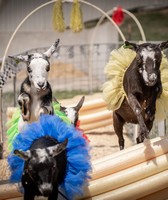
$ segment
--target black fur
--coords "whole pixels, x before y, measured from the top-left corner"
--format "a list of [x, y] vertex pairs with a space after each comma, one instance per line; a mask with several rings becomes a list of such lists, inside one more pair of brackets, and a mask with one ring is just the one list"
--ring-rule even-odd
[[[58, 155], [54, 157], [48, 156], [48, 161], [47, 159], [45, 163], [38, 163], [38, 157], [36, 154], [36, 149], [41, 148], [45, 148], [58, 144], [58, 142], [52, 138], [48, 137], [42, 137], [34, 142], [31, 147], [30, 150], [31, 154], [31, 158], [25, 161], [24, 172], [22, 178], [22, 184], [24, 188], [24, 200], [34, 200], [35, 195], [36, 196], [44, 196], [48, 197], [48, 200], [56, 200], [58, 197], [58, 185], [64, 180], [66, 169], [67, 160], [66, 157], [66, 151], [64, 150]], [[53, 187], [51, 193], [41, 194], [38, 187], [41, 182], [45, 180], [45, 179], [49, 182], [51, 182]], [[36, 158], [37, 159], [32, 159], [32, 158]]]
[[[139, 136], [137, 138], [137, 143], [143, 142], [145, 138], [149, 138], [149, 132], [152, 128], [154, 119], [155, 119], [156, 103], [157, 98], [159, 98], [162, 92], [162, 86], [160, 74], [160, 65], [162, 57], [161, 50], [162, 43], [159, 45], [147, 43], [145, 44], [139, 45], [132, 43], [126, 42], [126, 45], [130, 45], [135, 50], [137, 55], [126, 71], [124, 76], [123, 85], [127, 98], [125, 98], [120, 108], [113, 112], [113, 121], [114, 129], [118, 137], [119, 145], [121, 150], [124, 149], [123, 126], [126, 122], [132, 123], [139, 124], [140, 128]], [[147, 46], [151, 48], [155, 51], [155, 67], [152, 67], [151, 60], [147, 58], [147, 62], [145, 64], [148, 75], [153, 73], [157, 74], [156, 82], [149, 85], [145, 82], [142, 76], [143, 65], [142, 54], [139, 53], [143, 48]], [[166, 47], [166, 45], [163, 46]]]

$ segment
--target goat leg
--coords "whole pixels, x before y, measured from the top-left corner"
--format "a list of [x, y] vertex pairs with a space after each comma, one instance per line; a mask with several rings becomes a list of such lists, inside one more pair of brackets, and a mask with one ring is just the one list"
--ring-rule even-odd
[[124, 148], [124, 144], [123, 131], [123, 126], [125, 122], [116, 112], [113, 112], [113, 124], [115, 132], [116, 133], [118, 137], [118, 141], [120, 149], [121, 150], [125, 149]]
[[24, 196], [24, 200], [34, 200], [35, 196], [33, 193], [32, 195], [30, 191], [26, 191], [25, 189]]
[[154, 90], [153, 88], [154, 92], [153, 90], [152, 94], [150, 98], [148, 98], [147, 102], [147, 106], [145, 112], [146, 112], [145, 119], [150, 119], [150, 121], [153, 121], [155, 116], [156, 106], [156, 102], [157, 98], [161, 95], [162, 89], [162, 85], [160, 84], [157, 85], [159, 86], [155, 86]]
[[56, 183], [53, 187], [52, 193], [50, 195], [48, 199], [49, 200], [57, 200], [58, 198], [58, 186]]
[[39, 112], [39, 116], [43, 114], [48, 114], [52, 115], [54, 111], [53, 110], [52, 106], [49, 105], [49, 106], [46, 105], [42, 107], [41, 108]]
[[21, 112], [22, 117], [24, 121], [29, 121], [30, 119], [30, 114], [31, 116], [30, 109], [30, 105], [31, 101], [30, 97], [27, 93], [23, 93], [21, 94], [20, 94], [18, 98], [18, 102], [20, 106]]
[[129, 94], [128, 97], [128, 102], [134, 113], [137, 117], [138, 122], [140, 127], [140, 132], [137, 140], [140, 142], [143, 142], [144, 138], [149, 138], [149, 131], [144, 121], [142, 114], [142, 110], [140, 105], [137, 99], [136, 98], [133, 94]]

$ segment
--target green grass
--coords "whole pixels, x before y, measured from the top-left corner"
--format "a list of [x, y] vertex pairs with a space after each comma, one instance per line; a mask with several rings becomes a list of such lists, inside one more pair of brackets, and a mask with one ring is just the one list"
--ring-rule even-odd
[[[164, 9], [166, 10], [156, 11], [148, 11], [144, 12], [134, 13], [137, 18], [140, 22], [142, 26], [146, 36], [146, 39], [149, 41], [163, 41], [168, 40], [168, 9]], [[141, 40], [141, 36], [138, 28], [132, 18], [125, 14], [125, 19], [123, 23], [120, 27], [125, 36], [127, 40], [131, 40], [136, 41]], [[129, 29], [131, 26], [131, 31], [129, 31]]]

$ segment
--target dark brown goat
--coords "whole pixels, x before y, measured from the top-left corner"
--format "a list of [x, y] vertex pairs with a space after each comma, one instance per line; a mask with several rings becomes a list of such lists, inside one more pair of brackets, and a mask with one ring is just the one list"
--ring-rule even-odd
[[118, 137], [119, 141], [120, 150], [124, 149], [123, 127], [125, 122], [139, 124], [140, 128], [138, 137], [137, 138], [137, 143], [143, 142], [145, 138], [149, 138], [149, 133], [152, 128], [155, 116], [156, 104], [156, 99], [161, 95], [162, 91], [162, 86], [160, 74], [160, 66], [162, 58], [162, 50], [168, 47], [168, 41], [160, 44], [156, 44], [146, 43], [138, 45], [139, 44], [131, 43], [126, 41], [125, 44], [128, 48], [130, 48], [136, 52], [136, 56], [126, 71], [124, 75], [123, 84], [124, 89], [127, 96], [122, 103], [119, 109], [115, 110], [113, 113], [113, 119], [114, 129]]

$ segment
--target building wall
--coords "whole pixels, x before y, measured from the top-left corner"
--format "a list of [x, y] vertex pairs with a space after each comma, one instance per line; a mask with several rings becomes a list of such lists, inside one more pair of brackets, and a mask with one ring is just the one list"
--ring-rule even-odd
[[[49, 46], [56, 38], [60, 38], [62, 44], [82, 44], [90, 42], [93, 29], [88, 29], [81, 32], [82, 33], [75, 34], [70, 30], [68, 30], [63, 33], [59, 33], [53, 30], [52, 23], [52, 10], [54, 4], [51, 4], [41, 9], [31, 16], [23, 25], [20, 29], [13, 41], [10, 47], [8, 54], [16, 54], [26, 50], [38, 47]], [[48, 1], [46, 0], [2, 0], [0, 6], [0, 39], [1, 43], [0, 48], [0, 58], [2, 58], [7, 44], [10, 37], [12, 33], [21, 21], [27, 14], [38, 6]], [[168, 4], [168, 0], [140, 0], [126, 0], [88, 0], [90, 2], [106, 11], [114, 7], [119, 5], [127, 9], [136, 7], [161, 5], [164, 6]], [[116, 42], [118, 39], [118, 35], [116, 30], [111, 24], [107, 23], [107, 24], [100, 26], [95, 39], [96, 43], [98, 41], [101, 43], [112, 42]], [[83, 14], [83, 20], [86, 21], [97, 18], [100, 18], [102, 14], [98, 11], [90, 6], [81, 3]], [[67, 26], [69, 26], [70, 16], [72, 4], [70, 3], [64, 3], [63, 8], [65, 21]]]

